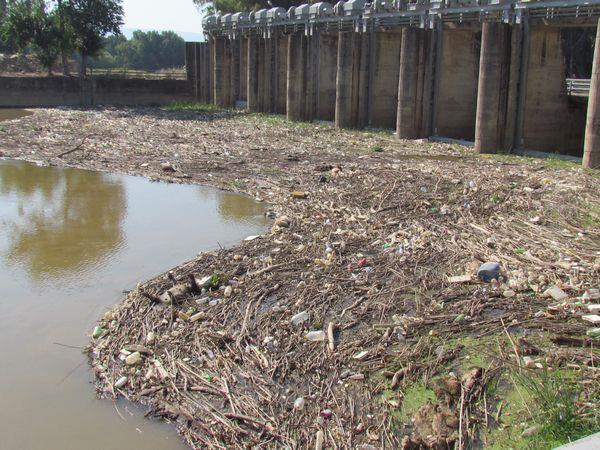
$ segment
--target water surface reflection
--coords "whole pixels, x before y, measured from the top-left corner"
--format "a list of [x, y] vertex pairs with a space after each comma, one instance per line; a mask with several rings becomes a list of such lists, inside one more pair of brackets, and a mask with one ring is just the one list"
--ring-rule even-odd
[[82, 449], [90, 450], [125, 449], [161, 450], [185, 448], [171, 427], [145, 420], [136, 408], [128, 404], [96, 400], [86, 362], [80, 350], [56, 344], [81, 347], [87, 344], [86, 334], [107, 308], [120, 300], [123, 290], [195, 256], [198, 252], [236, 243], [248, 235], [260, 233], [266, 228], [262, 207], [247, 198], [204, 187], [155, 183], [139, 178], [72, 169], [60, 169], [0, 160], [0, 345], [0, 394], [4, 407], [0, 409], [0, 448], [13, 450]]

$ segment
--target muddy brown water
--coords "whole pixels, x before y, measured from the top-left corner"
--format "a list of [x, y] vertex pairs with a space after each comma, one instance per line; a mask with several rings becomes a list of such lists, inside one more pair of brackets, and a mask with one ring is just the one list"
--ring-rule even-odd
[[96, 319], [121, 299], [123, 290], [134, 288], [136, 284], [194, 257], [198, 252], [235, 244], [244, 238], [264, 231], [267, 225], [262, 206], [247, 198], [205, 187], [153, 183], [141, 178], [81, 170], [40, 167], [22, 162], [0, 160], [0, 353], [0, 449], [21, 450], [185, 449], [173, 426], [143, 418], [144, 410], [129, 403], [96, 399], [88, 363], [79, 347], [85, 346]]
[[34, 114], [33, 112], [26, 110], [20, 109], [0, 108], [0, 121], [11, 120], [20, 118]]

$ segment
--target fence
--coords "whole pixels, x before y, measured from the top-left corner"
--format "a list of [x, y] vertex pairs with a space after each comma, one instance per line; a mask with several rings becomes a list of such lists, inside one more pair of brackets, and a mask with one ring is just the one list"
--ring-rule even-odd
[[570, 96], [588, 97], [589, 95], [591, 80], [589, 79], [580, 79], [566, 78], [566, 85], [567, 95]]

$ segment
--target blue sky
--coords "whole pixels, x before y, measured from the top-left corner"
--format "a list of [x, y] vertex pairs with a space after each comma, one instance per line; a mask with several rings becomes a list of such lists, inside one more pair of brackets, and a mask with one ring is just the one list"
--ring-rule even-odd
[[125, 12], [125, 21], [124, 28], [133, 29], [172, 30], [182, 32], [188, 32], [201, 33], [201, 15], [196, 8], [192, 0], [123, 0], [123, 4]]

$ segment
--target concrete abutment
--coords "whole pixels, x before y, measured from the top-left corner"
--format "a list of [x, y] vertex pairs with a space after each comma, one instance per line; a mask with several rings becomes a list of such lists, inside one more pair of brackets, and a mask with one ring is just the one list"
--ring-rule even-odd
[[273, 27], [270, 32], [210, 36], [209, 44], [196, 44], [186, 47], [186, 55], [194, 66], [187, 69], [190, 87], [196, 99], [228, 107], [245, 104], [249, 111], [285, 114], [290, 121], [332, 120], [337, 128], [362, 128], [367, 127], [395, 129], [398, 139], [413, 139], [434, 136], [473, 141], [476, 151], [482, 153], [509, 152], [517, 148], [579, 156], [583, 155], [585, 129], [585, 165], [598, 165], [599, 131], [597, 97], [600, 88], [596, 67], [600, 62], [600, 57], [596, 51], [590, 94], [575, 98], [566, 91], [566, 81], [573, 66], [569, 48], [565, 46], [564, 29], [576, 27], [590, 29], [590, 20], [570, 21], [563, 24], [525, 18], [520, 22], [507, 22], [491, 16], [483, 21], [448, 22], [440, 21], [425, 26], [415, 23], [385, 26], [367, 21], [360, 27]]

